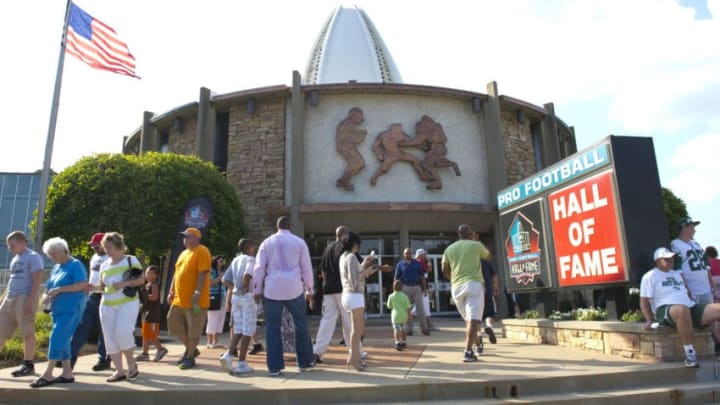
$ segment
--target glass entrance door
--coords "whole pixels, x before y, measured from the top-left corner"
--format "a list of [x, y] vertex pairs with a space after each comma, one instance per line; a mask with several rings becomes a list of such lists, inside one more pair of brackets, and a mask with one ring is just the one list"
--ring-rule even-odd
[[432, 267], [428, 274], [428, 287], [429, 291], [431, 314], [455, 313], [456, 309], [451, 297], [451, 291], [450, 282], [443, 276], [441, 267], [442, 255], [434, 254], [429, 254], [428, 259]]

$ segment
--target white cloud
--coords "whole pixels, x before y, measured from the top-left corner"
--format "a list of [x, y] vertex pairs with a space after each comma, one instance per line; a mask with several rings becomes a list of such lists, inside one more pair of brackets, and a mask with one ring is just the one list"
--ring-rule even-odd
[[720, 165], [718, 161], [718, 154], [720, 150], [720, 133], [713, 133], [695, 137], [680, 145], [676, 149], [670, 160], [672, 165], [676, 172], [670, 176], [668, 186], [676, 194], [689, 203], [707, 203], [720, 197]]

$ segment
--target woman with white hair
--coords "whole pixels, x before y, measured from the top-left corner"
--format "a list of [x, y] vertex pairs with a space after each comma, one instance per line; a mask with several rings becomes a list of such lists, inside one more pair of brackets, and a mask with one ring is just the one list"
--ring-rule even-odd
[[[75, 381], [72, 370], [71, 361], [71, 339], [80, 321], [85, 305], [85, 295], [84, 290], [87, 285], [87, 272], [85, 266], [78, 260], [70, 256], [68, 245], [64, 239], [57, 237], [47, 240], [43, 245], [43, 251], [55, 264], [50, 273], [43, 302], [46, 308], [49, 304], [53, 325], [49, 339], [48, 364], [45, 373], [29, 385], [33, 388], [40, 388], [56, 383], [71, 383]], [[62, 373], [57, 378], [53, 378], [53, 371], [57, 361], [62, 361]]]
[[[107, 352], [116, 370], [106, 381], [111, 383], [134, 378], [140, 374], [133, 355], [135, 342], [133, 334], [140, 307], [137, 288], [143, 285], [145, 280], [140, 262], [135, 256], [125, 254], [126, 247], [123, 235], [116, 232], [109, 232], [104, 235], [101, 243], [108, 256], [107, 260], [101, 264], [100, 271], [101, 286], [104, 291], [100, 306], [100, 318]], [[123, 366], [123, 354], [126, 359], [128, 367], [127, 373]], [[137, 275], [134, 279], [128, 276], [136, 269]]]

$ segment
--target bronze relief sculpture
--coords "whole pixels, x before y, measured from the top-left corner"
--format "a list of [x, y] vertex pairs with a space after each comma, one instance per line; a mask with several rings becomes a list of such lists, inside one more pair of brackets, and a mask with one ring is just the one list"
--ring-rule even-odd
[[341, 121], [336, 130], [336, 149], [345, 159], [347, 163], [346, 167], [342, 175], [336, 182], [336, 187], [343, 188], [348, 191], [354, 190], [354, 186], [350, 182], [350, 178], [354, 176], [362, 170], [365, 166], [365, 162], [358, 150], [358, 145], [362, 143], [365, 139], [367, 134], [366, 130], [356, 128], [364, 122], [363, 111], [358, 107], [354, 107], [349, 110], [347, 117]]
[[[447, 158], [447, 137], [440, 123], [436, 122], [429, 115], [425, 115], [415, 124], [415, 137], [412, 137], [403, 131], [402, 124], [397, 123], [390, 125], [389, 129], [378, 134], [372, 145], [372, 151], [376, 157], [380, 161], [380, 165], [370, 179], [370, 185], [375, 186], [380, 176], [388, 172], [396, 162], [401, 161], [410, 163], [418, 175], [420, 180], [427, 183], [426, 188], [430, 190], [442, 190], [442, 183], [437, 169], [451, 167], [457, 176], [461, 176], [461, 172], [457, 163]], [[336, 149], [346, 161], [346, 167], [341, 177], [337, 179], [336, 186], [347, 191], [354, 191], [354, 187], [349, 180], [365, 167], [365, 162], [357, 147], [366, 140], [367, 130], [356, 128], [365, 121], [362, 109], [354, 107], [349, 110], [348, 115], [337, 127], [336, 136]], [[423, 151], [425, 155], [422, 160], [402, 149], [406, 147], [415, 147]]]

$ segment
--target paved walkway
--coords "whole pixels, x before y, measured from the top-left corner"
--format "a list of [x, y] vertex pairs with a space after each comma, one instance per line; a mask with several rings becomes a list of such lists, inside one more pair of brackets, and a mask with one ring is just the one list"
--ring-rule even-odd
[[[0, 403], [41, 403], [45, 400], [57, 403], [95, 403], [105, 397], [107, 403], [156, 403], [162, 397], [164, 401], [184, 401], [188, 404], [236, 395], [254, 399], [251, 403], [330, 403], [376, 401], [378, 397], [401, 402], [406, 394], [409, 401], [450, 397], [450, 389], [454, 397], [486, 397], [507, 396], [539, 389], [552, 378], [586, 379], [621, 378], [622, 373], [635, 372], [635, 376], [648, 372], [648, 378], [662, 370], [677, 370], [677, 374], [687, 372], [681, 363], [655, 364], [553, 346], [509, 342], [500, 337], [496, 345], [486, 343], [485, 351], [477, 363], [461, 362], [464, 333], [463, 322], [457, 318], [437, 318], [433, 320], [440, 329], [429, 336], [408, 336], [408, 349], [399, 353], [393, 347], [391, 326], [388, 319], [368, 320], [364, 348], [369, 354], [366, 372], [347, 371], [345, 364], [345, 347], [331, 346], [322, 363], [311, 371], [302, 373], [297, 370], [293, 355], [286, 355], [286, 368], [280, 377], [267, 376], [264, 353], [247, 357], [255, 372], [240, 376], [229, 375], [220, 368], [218, 358], [225, 350], [201, 348], [197, 369], [181, 370], [174, 364], [183, 350], [178, 341], [166, 342], [170, 352], [160, 363], [147, 362], [139, 363], [140, 375], [136, 380], [110, 384], [104, 381], [112, 372], [92, 372], [91, 367], [97, 358], [93, 355], [82, 356], [75, 368], [76, 383], [52, 386], [40, 389], [29, 389], [29, 384], [35, 377], [12, 378], [9, 369], [0, 369]], [[38, 363], [35, 368], [38, 373], [45, 369], [46, 363]], [[314, 318], [311, 322], [313, 333], [319, 319]], [[227, 344], [229, 338], [226, 333], [219, 342]], [[333, 343], [337, 343], [341, 335], [338, 329]]]

